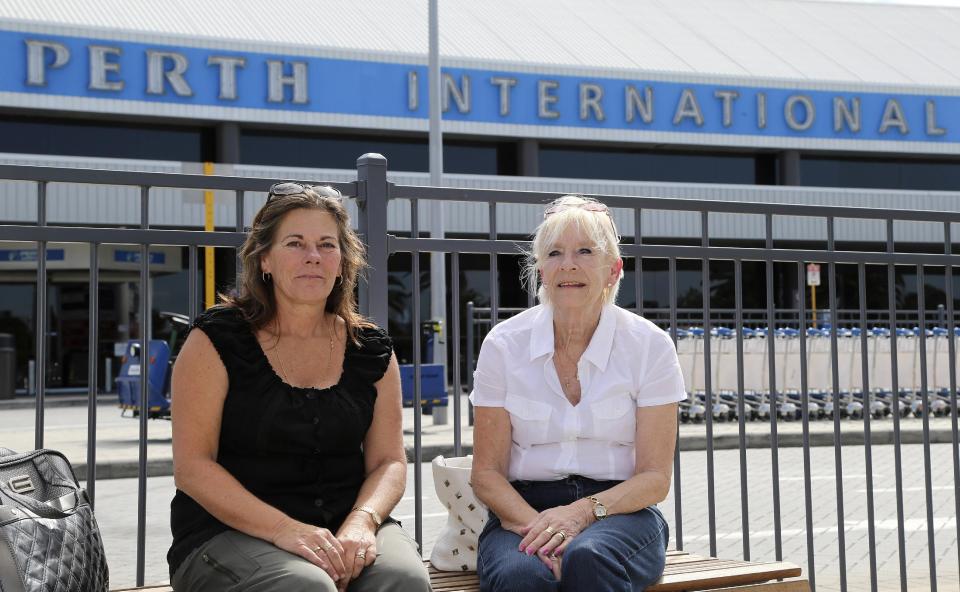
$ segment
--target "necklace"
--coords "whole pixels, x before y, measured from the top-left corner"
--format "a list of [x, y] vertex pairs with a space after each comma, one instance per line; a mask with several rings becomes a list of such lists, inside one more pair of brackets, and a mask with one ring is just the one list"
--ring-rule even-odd
[[[331, 365], [334, 347], [334, 332], [332, 328], [328, 333], [329, 335], [329, 347], [327, 360], [323, 370], [322, 376], [327, 376]], [[284, 382], [292, 385], [289, 379], [289, 375], [287, 372], [279, 351], [278, 350], [275, 356], [278, 363], [281, 374]], [[282, 336], [282, 335], [279, 335], [277, 341], [277, 347]]]
[[564, 358], [566, 362], [572, 366], [574, 370], [573, 374], [565, 377], [561, 375], [558, 368], [558, 375], [565, 389], [569, 391], [579, 382], [578, 367], [577, 363], [570, 357], [564, 349], [560, 348], [555, 345], [555, 351], [559, 357]]

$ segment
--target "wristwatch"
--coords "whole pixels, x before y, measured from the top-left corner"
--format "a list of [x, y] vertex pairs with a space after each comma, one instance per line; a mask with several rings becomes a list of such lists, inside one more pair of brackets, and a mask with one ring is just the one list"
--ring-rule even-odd
[[594, 503], [593, 514], [596, 520], [602, 520], [608, 516], [608, 511], [606, 506], [595, 496], [586, 496], [584, 497]]
[[368, 514], [377, 528], [379, 528], [382, 524], [382, 519], [378, 512], [369, 506], [363, 505], [359, 505], [354, 507], [351, 511], [355, 512], [359, 511]]

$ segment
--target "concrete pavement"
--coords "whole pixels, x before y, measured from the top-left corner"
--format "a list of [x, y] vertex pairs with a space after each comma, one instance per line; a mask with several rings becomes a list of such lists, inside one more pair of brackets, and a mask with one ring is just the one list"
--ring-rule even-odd
[[[934, 418], [930, 421], [932, 506], [928, 509], [924, 499], [926, 471], [923, 447], [909, 443], [922, 441], [922, 420], [902, 419], [904, 510], [904, 525], [898, 529], [894, 473], [894, 446], [873, 446], [872, 471], [866, 471], [862, 421], [841, 421], [842, 495], [838, 495], [832, 420], [810, 422], [811, 547], [807, 547], [803, 455], [796, 444], [802, 441], [802, 423], [778, 422], [779, 497], [773, 497], [772, 471], [769, 422], [747, 422], [745, 438], [747, 445], [746, 498], [742, 498], [739, 458], [739, 426], [735, 423], [713, 424], [714, 513], [708, 511], [706, 428], [704, 424], [680, 424], [681, 489], [674, 488], [661, 507], [671, 525], [671, 542], [696, 553], [710, 553], [710, 532], [714, 531], [718, 556], [741, 557], [744, 552], [744, 519], [748, 514], [749, 553], [756, 560], [774, 559], [776, 552], [775, 524], [779, 515], [782, 555], [814, 576], [819, 592], [840, 590], [840, 573], [845, 574], [848, 592], [868, 592], [873, 576], [880, 592], [900, 590], [898, 534], [903, 531], [905, 574], [909, 589], [929, 589], [930, 542], [932, 539], [938, 589], [960, 592], [951, 445], [951, 431], [952, 418]], [[137, 479], [138, 461], [139, 421], [121, 416], [112, 397], [103, 397], [96, 411], [97, 507], [115, 586], [134, 583], [137, 522]], [[173, 494], [172, 471], [169, 421], [148, 421], [148, 474], [157, 477], [147, 480], [146, 555], [146, 582], [161, 582], [166, 580], [165, 552], [169, 544], [169, 500]], [[413, 532], [417, 499], [421, 502], [424, 552], [427, 557], [446, 520], [446, 512], [434, 494], [429, 460], [437, 454], [453, 455], [453, 422], [435, 426], [431, 416], [422, 416], [422, 485], [418, 493], [413, 471], [419, 466], [410, 463], [407, 492], [394, 513]], [[87, 411], [85, 398], [49, 398], [44, 413], [44, 446], [64, 451], [74, 463], [82, 479], [86, 477]], [[32, 400], [0, 401], [0, 445], [20, 450], [33, 449], [35, 412]], [[889, 419], [871, 421], [872, 442], [891, 441], [894, 423]], [[463, 400], [462, 452], [472, 449], [473, 433], [466, 421], [466, 404]], [[404, 409], [405, 442], [413, 450], [413, 409]], [[872, 499], [875, 531], [871, 541], [868, 504]], [[869, 473], [873, 496], [867, 495]], [[841, 499], [844, 519], [838, 518]], [[841, 522], [845, 539], [838, 538]]]
[[[844, 489], [843, 544], [840, 537], [833, 448], [811, 448], [811, 498], [810, 529], [813, 546], [807, 547], [807, 513], [804, 506], [801, 448], [787, 448], [781, 452], [781, 495], [775, 505], [770, 484], [770, 453], [759, 449], [747, 450], [747, 498], [742, 498], [738, 451], [722, 450], [715, 455], [715, 472], [726, 477], [716, 480], [714, 526], [717, 556], [728, 558], [743, 558], [745, 545], [753, 560], [767, 561], [776, 559], [775, 513], [779, 511], [781, 527], [781, 557], [796, 564], [815, 579], [817, 592], [840, 592], [840, 573], [844, 573], [848, 592], [871, 592], [871, 548], [876, 565], [877, 592], [900, 592], [898, 533], [895, 498], [891, 492], [894, 460], [891, 447], [877, 448], [873, 462], [874, 482], [874, 541], [869, 535], [863, 447], [844, 448]], [[116, 587], [135, 584], [138, 484], [136, 479], [116, 479], [99, 482], [96, 492], [97, 512], [111, 570], [111, 584]], [[702, 451], [681, 452], [681, 496], [675, 487], [660, 506], [670, 525], [670, 544], [698, 554], [710, 554], [710, 515], [707, 502], [706, 453]], [[903, 527], [905, 575], [909, 591], [931, 589], [929, 562], [930, 539], [922, 495], [923, 467], [921, 446], [907, 445], [903, 451], [906, 489]], [[938, 591], [960, 592], [952, 472], [948, 470], [933, 473], [933, 539]], [[158, 477], [147, 480], [145, 535], [145, 582], [160, 583], [167, 581], [166, 552], [170, 544], [169, 503], [175, 490], [171, 477]], [[447, 520], [447, 511], [435, 494], [430, 465], [424, 462], [421, 468], [421, 491], [416, 491], [415, 464], [408, 465], [407, 490], [393, 513], [413, 535], [415, 531], [417, 499], [421, 506], [423, 554], [428, 557]], [[930, 447], [933, 458], [949, 464], [951, 445], [939, 444]], [[749, 538], [745, 543], [743, 533], [745, 516]]]

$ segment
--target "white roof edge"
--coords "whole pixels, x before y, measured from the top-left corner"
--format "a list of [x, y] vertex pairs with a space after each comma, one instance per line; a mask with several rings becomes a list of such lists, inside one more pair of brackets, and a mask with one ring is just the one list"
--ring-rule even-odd
[[[823, 77], [811, 63], [808, 76], [794, 77], [764, 73], [753, 75], [738, 75], [723, 71], [722, 59], [715, 70], [703, 69], [693, 73], [653, 67], [634, 68], [604, 64], [548, 63], [541, 60], [522, 61], [510, 56], [523, 55], [514, 48], [500, 48], [503, 58], [496, 58], [462, 55], [468, 50], [461, 50], [459, 55], [442, 58], [444, 66], [548, 74], [555, 72], [587, 78], [608, 78], [699, 83], [833, 90], [840, 92], [866, 91], [915, 94], [960, 95], [960, 84], [952, 83], [937, 84], [934, 78], [927, 78], [925, 83], [911, 84], [899, 79], [891, 57], [883, 64], [873, 66], [857, 63], [856, 57], [847, 57], [856, 66], [864, 66], [869, 72], [885, 66], [890, 75], [886, 80], [867, 81], [852, 75], [846, 80]], [[64, 12], [60, 22], [11, 16], [28, 12], [22, 8], [18, 14], [16, 4], [6, 8], [0, 7], [0, 27], [16, 31], [122, 40], [215, 49], [259, 52], [426, 65], [427, 52], [390, 51], [361, 47], [363, 40], [355, 41], [357, 47], [330, 44], [321, 46], [303, 43], [244, 39], [238, 30], [220, 37], [200, 32], [196, 34], [176, 33], [160, 30], [148, 30], [154, 23], [144, 18], [144, 31], [67, 22], [72, 16]], [[931, 26], [944, 10], [960, 23], [960, 9], [937, 6], [890, 4], [875, 5], [824, 0], [731, 0], [723, 5], [736, 18], [746, 18], [758, 2], [784, 9], [801, 8], [807, 11], [864, 9], [865, 14], [873, 13], [887, 17], [897, 16], [896, 9], [929, 12]], [[954, 54], [960, 58], [960, 43], [932, 35], [930, 43], [941, 48], [943, 52], [911, 48], [919, 67], [938, 59], [947, 60], [939, 66], [955, 69], [954, 81], [960, 78], [959, 60], [947, 59]], [[691, 0], [673, 0], [671, 10], [693, 14], [699, 5]], [[74, 10], [104, 11], [110, 9], [93, 0], [79, 0]], [[165, 5], [175, 8], [176, 0], [158, 0], [152, 10], [163, 10]], [[878, 38], [872, 47], [881, 54], [892, 51]], [[370, 10], [375, 12], [379, 4], [403, 0], [368, 0]], [[772, 55], [789, 48], [787, 44], [782, 47], [761, 47]], [[294, 9], [291, 0], [274, 0], [280, 8]], [[50, 0], [36, 0], [41, 8], [29, 14], [38, 14]], [[725, 39], [719, 23], [714, 32], [719, 40]], [[475, 54], [482, 54], [488, 48], [468, 47]], [[254, 0], [236, 0], [242, 5], [260, 4]], [[681, 31], [691, 38], [697, 37], [695, 29]], [[453, 25], [447, 35], [455, 38], [459, 33]], [[487, 24], [496, 23], [497, 15], [487, 17]], [[645, 57], [634, 52], [632, 59], [636, 62]], [[804, 27], [815, 23], [797, 23], [801, 33]], [[603, 10], [604, 3], [596, 2], [596, 10]], [[559, 40], [557, 50], [567, 43]], [[928, 25], [922, 18], [918, 18], [920, 25]], [[498, 48], [494, 47], [486, 53], [495, 53]], [[490, 0], [495, 4], [509, 0]], [[404, 33], [398, 32], [394, 35], [399, 39]], [[582, 4], [589, 5], [590, 0], [583, 0]]]

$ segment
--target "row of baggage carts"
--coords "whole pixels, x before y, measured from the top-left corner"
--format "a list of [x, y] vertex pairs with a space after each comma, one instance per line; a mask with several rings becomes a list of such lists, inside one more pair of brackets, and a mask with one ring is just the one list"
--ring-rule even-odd
[[[808, 396], [806, 406], [809, 421], [832, 419], [837, 414], [844, 419], [862, 419], [867, 412], [875, 419], [890, 418], [896, 412], [901, 418], [924, 417], [924, 391], [930, 417], [946, 417], [955, 411], [951, 397], [951, 366], [956, 367], [956, 352], [960, 351], [960, 327], [955, 328], [952, 336], [954, 356], [951, 364], [950, 330], [941, 326], [897, 328], [894, 340], [888, 327], [870, 327], [864, 337], [859, 327], [837, 327], [836, 352], [832, 345], [830, 326], [804, 328], [804, 349], [800, 347], [800, 329], [780, 326], [773, 333], [773, 340], [767, 328], [744, 328], [740, 339], [735, 329], [715, 326], [710, 332], [708, 356], [704, 329], [697, 327], [677, 329], [677, 348], [689, 397], [679, 408], [681, 422], [703, 422], [708, 412], [718, 422], [739, 421], [741, 392], [744, 421], [769, 421], [772, 415], [783, 421], [800, 421], [803, 417], [803, 398], [804, 382]], [[897, 382], [893, 381], [894, 363], [897, 371]], [[836, 385], [833, 379], [834, 367], [837, 372]], [[955, 370], [953, 380], [959, 380]]]

